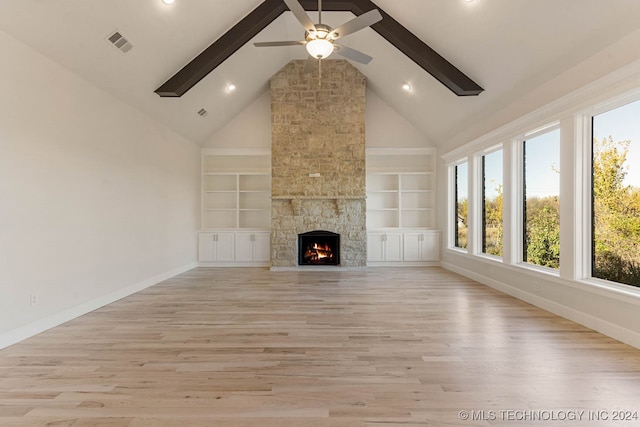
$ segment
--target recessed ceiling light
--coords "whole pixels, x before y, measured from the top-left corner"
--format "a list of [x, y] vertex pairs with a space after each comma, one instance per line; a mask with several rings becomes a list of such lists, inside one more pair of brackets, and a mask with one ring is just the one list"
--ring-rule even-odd
[[226, 86], [226, 91], [229, 93], [234, 92], [236, 90], [236, 86], [233, 84], [231, 83]]
[[170, 5], [174, 3], [176, 1], [174, 0], [162, 0], [163, 3], [167, 5]]
[[410, 83], [406, 82], [402, 84], [402, 89], [407, 92], [411, 92], [412, 91], [412, 87]]

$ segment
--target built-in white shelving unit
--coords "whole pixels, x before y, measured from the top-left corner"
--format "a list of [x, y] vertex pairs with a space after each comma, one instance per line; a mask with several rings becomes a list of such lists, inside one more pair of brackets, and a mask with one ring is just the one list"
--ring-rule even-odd
[[435, 182], [435, 149], [427, 148], [418, 149], [371, 149], [367, 151], [367, 225], [369, 229], [388, 228], [434, 228], [435, 224], [434, 198]]
[[269, 233], [271, 223], [271, 156], [270, 149], [202, 149], [202, 192], [201, 231], [199, 235], [199, 260], [202, 265], [269, 265], [270, 244]]
[[368, 255], [369, 265], [397, 263], [404, 265], [408, 263], [420, 263], [436, 261], [439, 257], [439, 234], [435, 227], [435, 162], [436, 150], [432, 148], [380, 149], [367, 149], [367, 209]]

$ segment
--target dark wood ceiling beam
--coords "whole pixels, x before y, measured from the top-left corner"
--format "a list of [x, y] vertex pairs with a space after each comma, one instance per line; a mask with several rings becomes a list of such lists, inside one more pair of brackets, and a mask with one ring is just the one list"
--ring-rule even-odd
[[[370, 27], [458, 96], [478, 95], [484, 90], [477, 84], [376, 5], [370, 0], [324, 0], [323, 11], [350, 11], [356, 15], [360, 15], [372, 9], [378, 9], [383, 17], [381, 21]], [[180, 97], [266, 27], [288, 9], [282, 0], [266, 0], [179, 71], [155, 91], [160, 97]], [[317, 0], [301, 0], [300, 2], [307, 11], [317, 11]]]
[[434, 50], [381, 9], [369, 0], [351, 0], [359, 9], [359, 14], [365, 13], [370, 10], [377, 8], [383, 17], [381, 21], [370, 27], [399, 50], [457, 95], [462, 96], [476, 96], [485, 90]]
[[162, 97], [180, 97], [194, 86], [267, 26], [288, 9], [282, 0], [266, 0], [212, 44], [163, 84], [154, 92]]

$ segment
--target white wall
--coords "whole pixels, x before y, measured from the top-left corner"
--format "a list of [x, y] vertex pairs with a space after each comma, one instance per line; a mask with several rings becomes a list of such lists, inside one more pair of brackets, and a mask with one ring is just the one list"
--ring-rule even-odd
[[368, 148], [407, 147], [413, 148], [422, 147], [432, 147], [433, 145], [426, 136], [371, 90], [367, 90], [366, 97], [366, 115], [365, 119], [366, 135], [366, 145]]
[[207, 140], [203, 145], [204, 148], [271, 148], [271, 101], [270, 90], [266, 90], [252, 103], [240, 113], [234, 117], [231, 121]]
[[[433, 145], [424, 134], [404, 118], [371, 90], [367, 90], [366, 97], [366, 113], [365, 122], [366, 146], [379, 148], [396, 147], [432, 147]], [[255, 101], [239, 114], [224, 127], [205, 142], [204, 147], [209, 148], [266, 148], [271, 147], [271, 103], [270, 92], [268, 89]]]
[[[0, 69], [0, 236], [0, 348], [190, 268], [195, 265], [199, 202], [199, 147], [134, 109], [119, 101], [0, 31], [0, 51], [3, 57]], [[38, 297], [35, 305], [30, 305], [30, 294]]]

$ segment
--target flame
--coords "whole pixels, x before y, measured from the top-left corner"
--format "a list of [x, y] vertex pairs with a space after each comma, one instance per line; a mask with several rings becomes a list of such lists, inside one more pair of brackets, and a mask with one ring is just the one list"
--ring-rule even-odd
[[327, 245], [321, 246], [316, 243], [315, 242], [313, 248], [317, 255], [318, 260], [319, 259], [328, 258], [332, 256], [332, 252], [330, 247]]
[[312, 262], [317, 261], [328, 259], [333, 259], [334, 255], [333, 251], [329, 244], [321, 245], [317, 243], [313, 243], [313, 245], [309, 247], [305, 253], [304, 257]]

